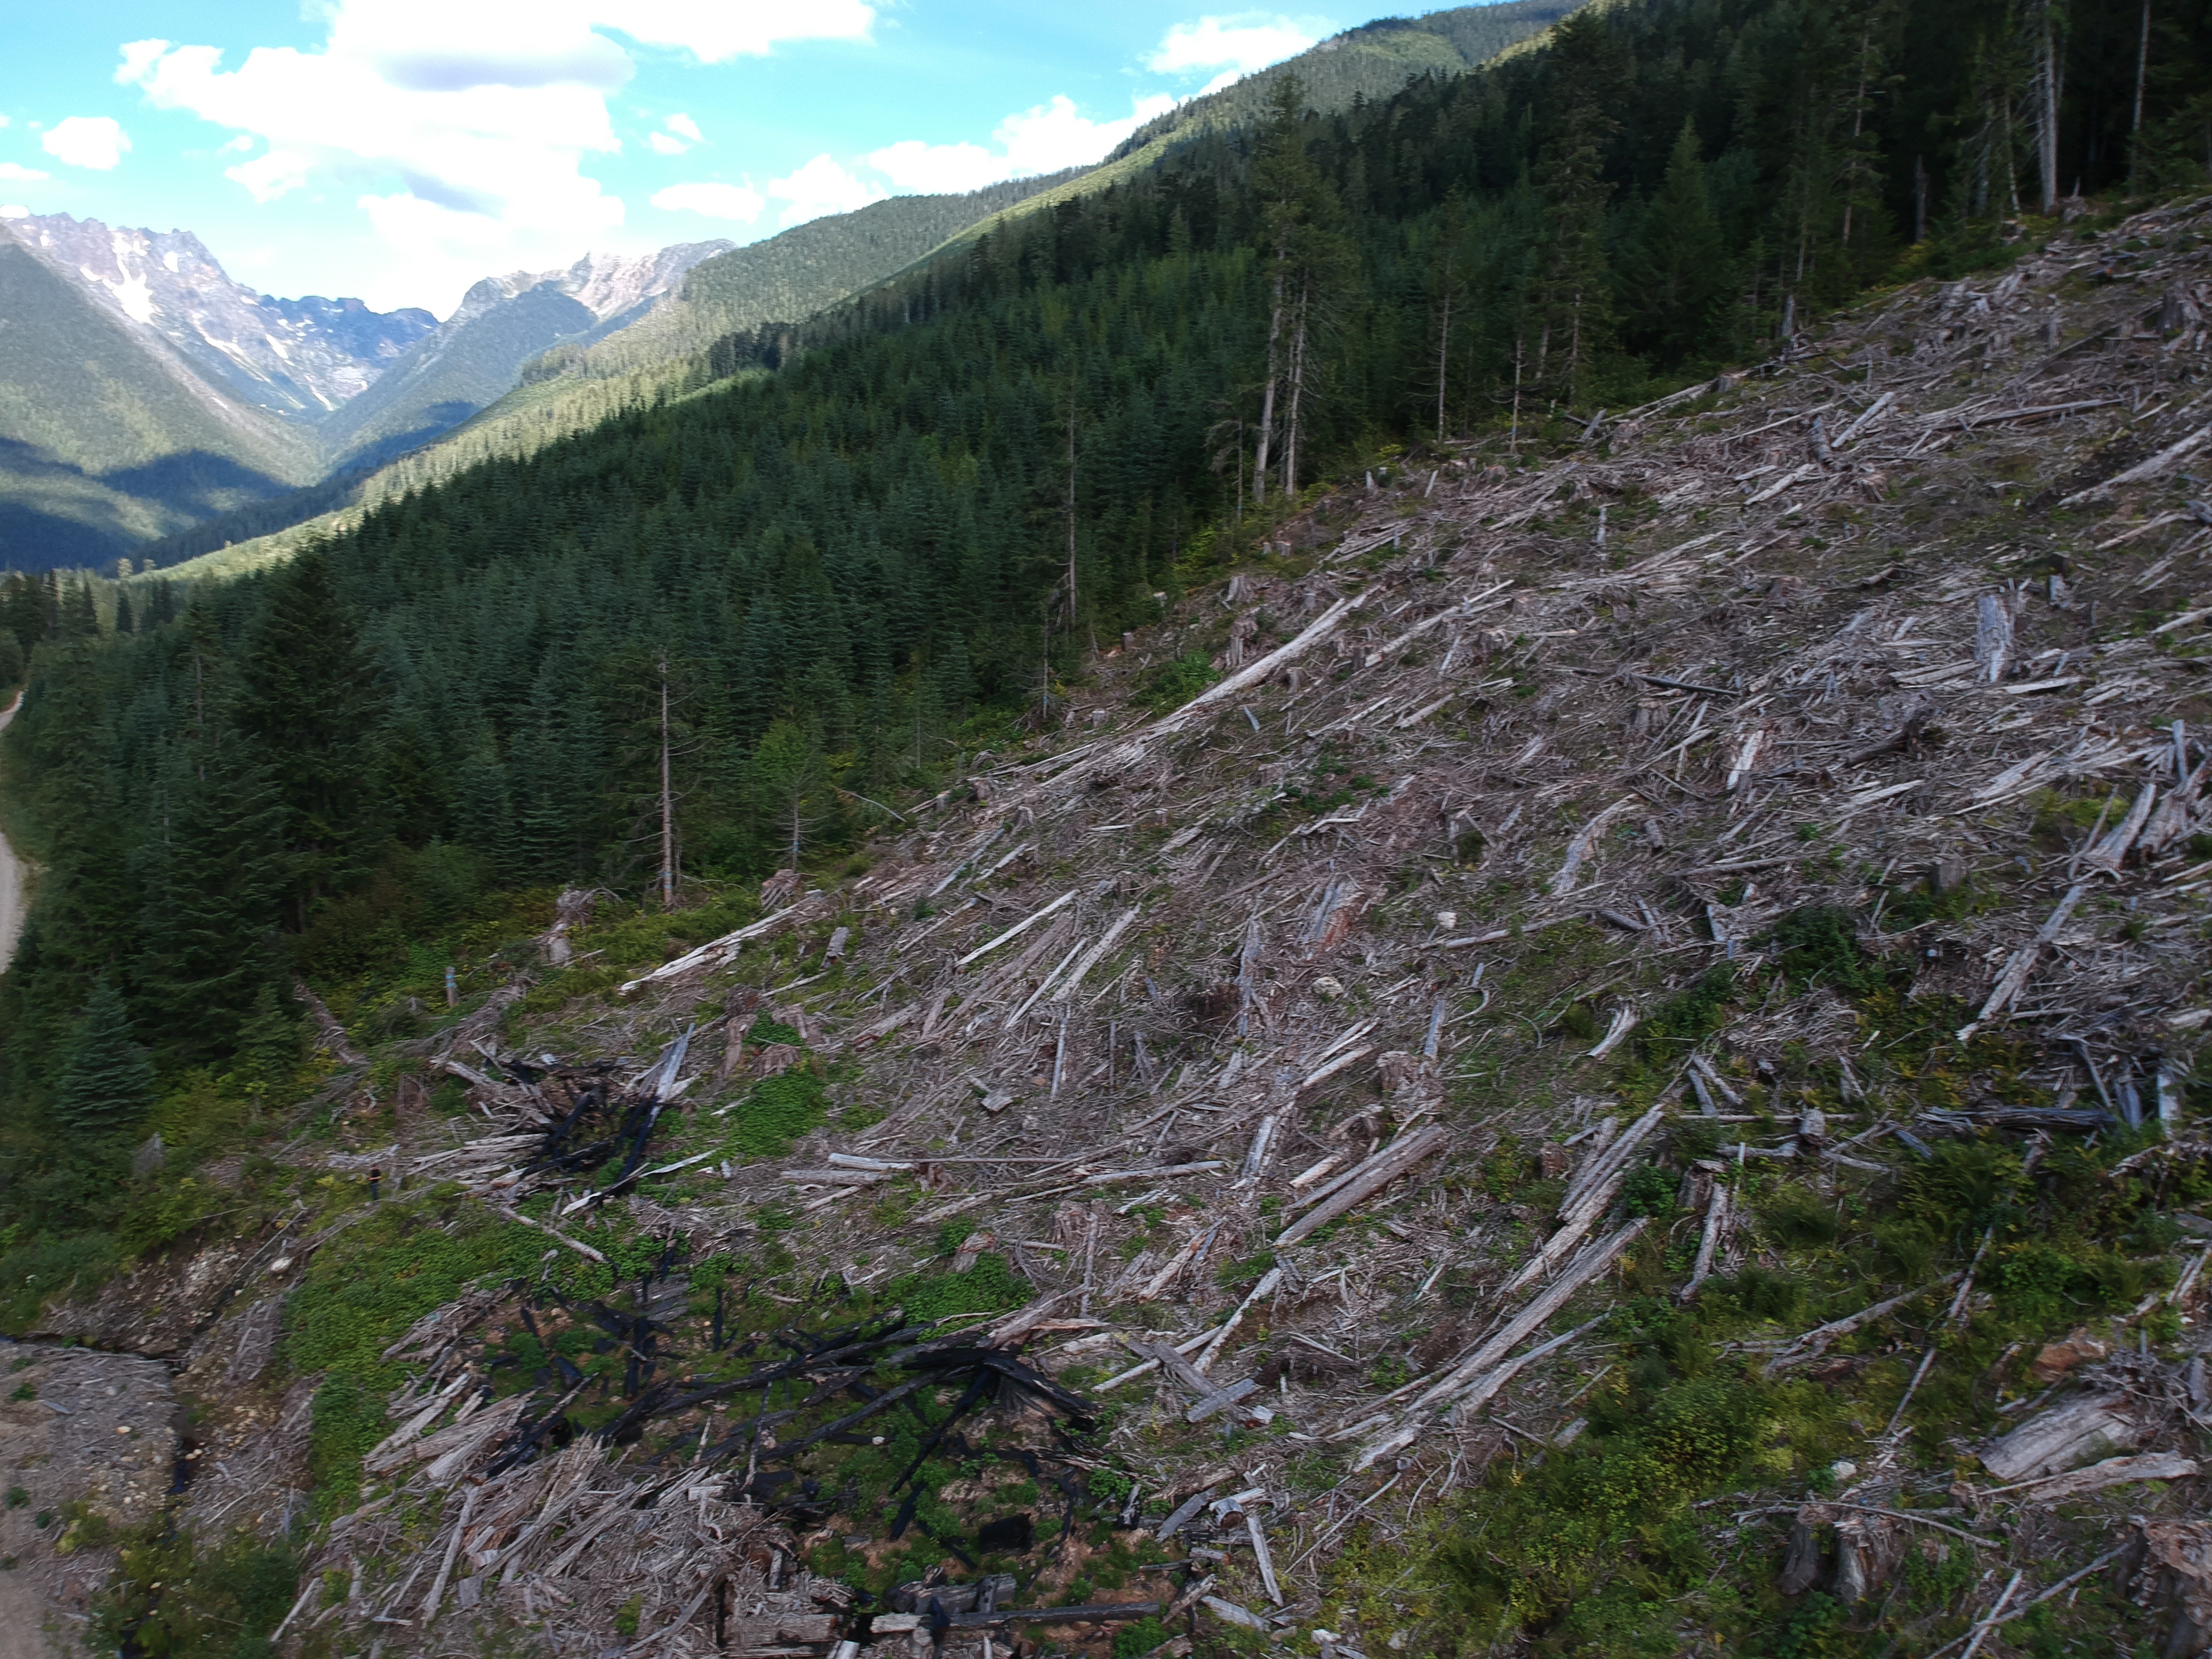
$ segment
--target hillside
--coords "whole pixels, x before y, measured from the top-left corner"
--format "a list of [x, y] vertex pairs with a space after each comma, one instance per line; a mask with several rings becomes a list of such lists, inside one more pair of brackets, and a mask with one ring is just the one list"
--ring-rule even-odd
[[[2203, 1182], [2189, 1058], [2206, 1026], [2203, 587], [2212, 572], [2177, 468], [2203, 436], [2209, 201], [2061, 240], [1996, 281], [1909, 289], [1752, 371], [1617, 417], [1595, 445], [1470, 447], [1315, 500], [1258, 565], [1196, 589], [1100, 666], [1061, 716], [842, 862], [743, 898], [662, 917], [579, 891], [468, 924], [459, 1010], [364, 1056], [422, 983], [383, 969], [332, 988], [319, 1116], [224, 1242], [145, 1263], [43, 1330], [176, 1357], [204, 1405], [186, 1520], [310, 1491], [323, 1518], [299, 1570], [333, 1575], [310, 1646], [382, 1616], [567, 1652], [650, 1633], [668, 1651], [823, 1650], [841, 1626], [887, 1650], [934, 1594], [957, 1654], [994, 1633], [1103, 1654], [1121, 1632], [1238, 1651], [1248, 1627], [1359, 1651], [1474, 1652], [1516, 1632], [1566, 1652], [1659, 1651], [1693, 1630], [1737, 1652], [1891, 1640], [1927, 1651], [2009, 1611], [2026, 1641], [2162, 1641], [2191, 1584], [2192, 1377]], [[189, 1619], [222, 1580], [149, 1552], [124, 1555], [121, 1618]], [[1135, 707], [1163, 665], [1200, 653], [1224, 678], [1158, 719]]]
[[0, 317], [6, 319], [9, 349], [0, 355], [0, 569], [99, 565], [198, 519], [283, 492], [313, 476], [313, 441], [274, 416], [230, 398], [61, 276], [19, 240], [12, 222], [0, 224]]
[[577, 348], [641, 321], [680, 289], [693, 268], [731, 250], [727, 241], [678, 244], [636, 258], [587, 254], [566, 270], [489, 277], [470, 288], [459, 307], [376, 382], [322, 421], [319, 433], [331, 468], [356, 470], [422, 445], [471, 417], [514, 388], [525, 365], [549, 349], [565, 345]]
[[[270, 510], [250, 510], [198, 526], [150, 551], [179, 580], [260, 568], [368, 508], [494, 459], [522, 457], [699, 379], [702, 356], [716, 339], [781, 320], [806, 318], [903, 269], [981, 216], [1064, 181], [1053, 175], [1011, 182], [968, 195], [898, 197], [799, 226], [776, 236], [690, 263], [679, 289], [603, 325], [562, 305], [563, 295], [529, 290], [472, 327], [469, 317], [449, 320], [445, 331], [459, 337], [450, 349], [426, 341], [419, 372], [411, 362], [392, 386], [332, 423], [332, 435], [352, 446], [348, 464], [420, 444], [360, 477], [349, 471]], [[429, 366], [447, 349], [453, 361]]]
[[688, 274], [678, 300], [574, 357], [563, 352], [540, 369], [593, 379], [647, 369], [702, 353], [718, 338], [775, 323], [799, 322], [905, 268], [978, 220], [1064, 184], [1074, 173], [1022, 178], [967, 194], [896, 196], [847, 214], [827, 216], [702, 262]]
[[1342, 116], [1361, 105], [1386, 100], [1418, 77], [1456, 77], [1540, 39], [1553, 25], [1581, 9], [1587, 0], [1496, 0], [1492, 3], [1451, 9], [1414, 18], [1384, 18], [1342, 32], [1279, 64], [1245, 76], [1224, 89], [1192, 97], [1138, 130], [1099, 165], [1016, 206], [964, 227], [955, 240], [967, 244], [1018, 217], [1111, 187], [1161, 161], [1177, 146], [1205, 135], [1226, 134], [1257, 124], [1285, 81], [1296, 81], [1306, 108], [1323, 116]]
[[2090, 194], [2015, 204], [1989, 163], [1991, 52], [2019, 20], [1995, 0], [1833, 13], [1768, 0], [1650, 0], [1570, 16], [1532, 50], [1324, 116], [1285, 82], [1254, 132], [1202, 131], [1108, 187], [1001, 225], [802, 324], [730, 334], [663, 398], [388, 500], [236, 580], [0, 580], [0, 667], [25, 659], [0, 805], [40, 880], [0, 1000], [0, 1328], [22, 1337], [0, 1607], [109, 1651], [195, 1659], [686, 1656], [1681, 1656], [2191, 1654], [2212, 1638], [2204, 1480], [2212, 1032], [2212, 178], [2197, 149], [2212, 33], [2168, 19], [2150, 72], [2089, 46], [2140, 10], [2073, 7], [2050, 134]]
[[1263, 117], [1274, 89], [1286, 76], [1298, 79], [1310, 108], [1327, 114], [1348, 110], [1356, 102], [1384, 100], [1419, 76], [1451, 76], [1466, 73], [1532, 40], [1579, 8], [1583, 0], [1502, 0], [1501, 3], [1460, 7], [1410, 18], [1381, 18], [1331, 37], [1285, 62], [1243, 77], [1228, 88], [1187, 100], [1134, 133], [1109, 159], [1109, 163], [1154, 149], [1159, 141], [1202, 130], [1252, 125]]
[[62, 276], [125, 323], [156, 337], [210, 384], [249, 404], [310, 422], [355, 398], [435, 325], [428, 313], [411, 308], [380, 314], [351, 299], [279, 299], [259, 294], [231, 279], [198, 238], [188, 232], [158, 233], [57, 214], [11, 220], [13, 234]]

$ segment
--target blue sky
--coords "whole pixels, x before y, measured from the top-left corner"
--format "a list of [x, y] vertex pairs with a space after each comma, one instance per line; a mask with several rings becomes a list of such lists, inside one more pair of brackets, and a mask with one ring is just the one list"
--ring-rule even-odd
[[15, 0], [0, 59], [0, 215], [65, 212], [118, 224], [195, 231], [235, 278], [273, 295], [359, 295], [379, 309], [417, 304], [444, 316], [477, 276], [565, 265], [589, 249], [632, 252], [720, 236], [740, 243], [896, 191], [957, 190], [1098, 159], [1139, 121], [1191, 94], [1282, 58], [1368, 14], [1207, 10], [1171, 0]]

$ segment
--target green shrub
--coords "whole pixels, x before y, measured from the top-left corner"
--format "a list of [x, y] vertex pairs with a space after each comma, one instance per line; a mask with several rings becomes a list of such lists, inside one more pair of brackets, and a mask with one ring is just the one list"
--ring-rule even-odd
[[1674, 1213], [1678, 1182], [1655, 1165], [1645, 1164], [1632, 1170], [1623, 1185], [1622, 1194], [1625, 1213], [1631, 1217], [1650, 1217], [1662, 1219]]
[[892, 1281], [884, 1291], [884, 1302], [902, 1306], [909, 1320], [929, 1321], [1016, 1309], [1025, 1304], [1033, 1292], [1029, 1282], [1011, 1270], [1005, 1258], [995, 1253], [981, 1253], [967, 1273], [937, 1272], [910, 1274]]
[[1156, 1617], [1148, 1617], [1122, 1628], [1115, 1635], [1112, 1650], [1115, 1659], [1136, 1659], [1170, 1641], [1172, 1634]]
[[1780, 968], [1791, 981], [1802, 986], [1826, 982], [1847, 992], [1876, 989], [1884, 981], [1879, 968], [1867, 959], [1857, 943], [1854, 920], [1849, 911], [1835, 904], [1802, 907], [1778, 919], [1771, 934], [1780, 951]]
[[736, 1109], [732, 1139], [737, 1148], [750, 1158], [782, 1157], [794, 1140], [822, 1124], [826, 1115], [825, 1092], [820, 1079], [808, 1067], [796, 1067], [756, 1083]]
[[118, 1263], [114, 1241], [102, 1235], [87, 1234], [58, 1239], [41, 1239], [8, 1249], [0, 1258], [0, 1329], [19, 1336], [34, 1322], [46, 1300], [67, 1291], [83, 1295], [104, 1281]]
[[299, 1555], [287, 1545], [268, 1545], [250, 1534], [235, 1535], [219, 1546], [205, 1547], [190, 1529], [146, 1535], [124, 1544], [118, 1573], [94, 1605], [93, 1644], [98, 1650], [140, 1654], [149, 1659], [268, 1659], [270, 1633], [283, 1619], [298, 1593]]
[[1768, 1231], [1784, 1244], [1796, 1248], [1815, 1248], [1834, 1243], [1839, 1230], [1838, 1219], [1828, 1203], [1806, 1188], [1792, 1184], [1783, 1188], [1760, 1208], [1760, 1218]]
[[1632, 1052], [1648, 1063], [1656, 1065], [1680, 1058], [1722, 1027], [1736, 984], [1736, 968], [1725, 962], [1706, 970], [1680, 994], [1658, 1006], [1638, 1027], [1632, 1041]]
[[1818, 1659], [1821, 1656], [1852, 1651], [1847, 1626], [1847, 1612], [1843, 1604], [1821, 1591], [1812, 1592], [1779, 1633], [1773, 1650], [1776, 1659]]
[[1220, 678], [1207, 653], [1195, 649], [1157, 667], [1142, 678], [1135, 699], [1156, 714], [1163, 714], [1189, 701]]
[[1914, 1164], [1905, 1178], [1903, 1206], [1908, 1215], [1958, 1243], [1977, 1238], [1991, 1226], [2008, 1231], [2026, 1219], [2027, 1189], [2020, 1157], [1999, 1141], [1976, 1139], [1943, 1141], [1932, 1147], [1930, 1158]]
[[1804, 1305], [1806, 1288], [1802, 1282], [1789, 1275], [1771, 1271], [1755, 1263], [1747, 1263], [1732, 1279], [1716, 1281], [1720, 1291], [1747, 1318], [1790, 1325], [1799, 1319]]

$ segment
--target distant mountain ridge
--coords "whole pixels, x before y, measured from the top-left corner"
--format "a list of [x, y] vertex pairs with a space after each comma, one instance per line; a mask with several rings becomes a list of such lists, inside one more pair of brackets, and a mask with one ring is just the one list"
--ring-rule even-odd
[[[676, 289], [649, 299], [642, 273], [620, 274], [583, 260], [566, 272], [487, 279], [473, 287], [457, 315], [415, 349], [425, 362], [450, 353], [459, 362], [437, 374], [410, 359], [331, 424], [356, 434], [341, 477], [185, 529], [146, 550], [160, 564], [204, 559], [193, 571], [236, 568], [280, 555], [302, 535], [336, 525], [347, 512], [434, 483], [489, 457], [526, 454], [657, 394], [679, 388], [691, 365], [719, 337], [776, 322], [801, 320], [906, 268], [976, 221], [1079, 177], [1078, 169], [1001, 183], [963, 196], [894, 196], [847, 215], [830, 216], [689, 264]], [[470, 402], [499, 380], [492, 368], [536, 330], [542, 335], [569, 331], [511, 372], [489, 406], [471, 410]], [[586, 331], [587, 300], [608, 307], [628, 298], [628, 308]], [[472, 379], [471, 359], [489, 367]], [[459, 393], [441, 406], [447, 388]]]
[[726, 240], [672, 245], [641, 257], [588, 252], [564, 270], [489, 277], [472, 285], [453, 315], [431, 331], [400, 361], [357, 397], [320, 422], [325, 452], [333, 468], [359, 468], [426, 441], [465, 421], [514, 388], [525, 362], [558, 345], [585, 346], [637, 321], [679, 288], [687, 274], [701, 263], [733, 250]]
[[430, 313], [415, 307], [377, 313], [356, 298], [276, 300], [234, 281], [195, 234], [118, 227], [64, 214], [27, 216], [10, 222], [17, 240], [84, 293], [129, 325], [159, 337], [191, 368], [232, 396], [283, 415], [313, 422], [356, 398], [438, 325]]
[[0, 568], [102, 563], [196, 521], [279, 494], [316, 477], [319, 457], [308, 429], [234, 395], [148, 325], [138, 324], [26, 244], [11, 222], [0, 221]]

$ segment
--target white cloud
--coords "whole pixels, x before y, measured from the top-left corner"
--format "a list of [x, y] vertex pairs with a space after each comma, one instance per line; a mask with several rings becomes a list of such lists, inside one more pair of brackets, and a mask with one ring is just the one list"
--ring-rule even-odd
[[0, 219], [20, 219], [30, 216], [30, 210], [27, 205], [17, 204], [0, 204]]
[[786, 228], [826, 215], [854, 211], [889, 194], [883, 187], [860, 179], [824, 153], [806, 162], [787, 177], [769, 181], [767, 195], [786, 204], [779, 222]]
[[[808, 0], [796, 6], [781, 0], [633, 0], [618, 6], [607, 0], [581, 0], [580, 6], [600, 27], [613, 29], [646, 45], [681, 49], [711, 64], [740, 56], [766, 56], [781, 42], [809, 40], [870, 40], [877, 9], [865, 0]], [[531, 21], [536, 25], [538, 12], [533, 6]]]
[[113, 118], [72, 116], [61, 120], [42, 136], [43, 149], [66, 165], [105, 172], [118, 167], [123, 154], [131, 149], [131, 141], [120, 125]]
[[44, 180], [51, 176], [46, 172], [11, 161], [0, 161], [0, 180], [27, 182]]
[[687, 114], [679, 113], [670, 116], [664, 125], [665, 130], [650, 133], [647, 137], [647, 144], [658, 154], [672, 156], [683, 155], [694, 144], [703, 141], [703, 135], [695, 121]]
[[749, 186], [713, 182], [677, 184], [655, 192], [650, 198], [651, 205], [665, 210], [696, 212], [705, 216], [750, 225], [766, 207], [766, 198]]
[[[116, 77], [157, 108], [185, 111], [266, 146], [226, 171], [260, 204], [308, 189], [354, 198], [379, 237], [390, 268], [362, 273], [363, 297], [380, 306], [433, 302], [444, 311], [486, 270], [567, 265], [586, 242], [619, 229], [624, 206], [582, 172], [586, 159], [620, 149], [606, 101], [635, 71], [626, 46], [681, 52], [708, 64], [767, 53], [784, 41], [869, 39], [877, 9], [866, 0], [811, 0], [805, 6], [728, 0], [533, 0], [526, 18], [513, 0], [320, 0], [327, 35], [315, 48], [258, 47], [231, 66], [216, 47], [146, 40], [125, 45]], [[696, 123], [678, 116], [647, 142], [665, 155], [699, 141]]]
[[1302, 52], [1335, 30], [1335, 25], [1325, 18], [1312, 15], [1296, 17], [1255, 11], [1209, 16], [1172, 27], [1146, 63], [1157, 73], [1187, 76], [1219, 70], [1208, 90]]
[[961, 193], [1015, 178], [1097, 162], [1145, 122], [1175, 107], [1175, 100], [1163, 94], [1133, 100], [1131, 115], [1120, 120], [1091, 121], [1065, 94], [1003, 119], [992, 135], [996, 149], [969, 143], [931, 144], [917, 140], [902, 141], [869, 155], [868, 163], [902, 189], [927, 193]]

